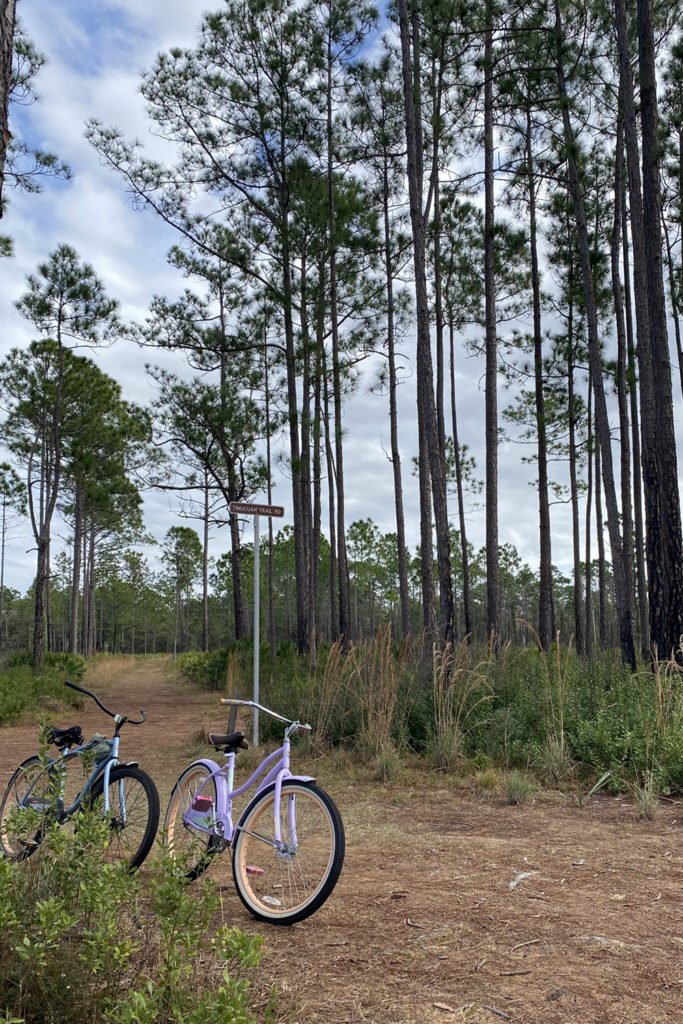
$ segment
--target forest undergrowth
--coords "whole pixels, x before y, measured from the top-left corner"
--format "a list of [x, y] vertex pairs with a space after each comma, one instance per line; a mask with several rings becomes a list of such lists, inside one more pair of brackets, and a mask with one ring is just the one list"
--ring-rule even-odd
[[[569, 645], [555, 644], [547, 653], [532, 642], [522, 649], [508, 646], [496, 653], [463, 643], [443, 650], [429, 649], [421, 639], [396, 643], [387, 628], [380, 629], [372, 642], [321, 647], [314, 669], [289, 646], [281, 646], [274, 655], [264, 646], [261, 652], [261, 701], [287, 715], [309, 720], [315, 728], [310, 742], [317, 746], [356, 751], [375, 768], [378, 778], [385, 779], [398, 771], [403, 760], [418, 756], [428, 768], [449, 772], [525, 772], [546, 786], [585, 786], [597, 783], [619, 792], [646, 785], [659, 793], [683, 790], [683, 675], [676, 661], [642, 665], [632, 674], [616, 652], [600, 652], [589, 660], [579, 657]], [[238, 645], [226, 650], [181, 655], [176, 662], [180, 676], [196, 685], [245, 697], [251, 696], [251, 645]], [[264, 739], [277, 739], [264, 720]]]

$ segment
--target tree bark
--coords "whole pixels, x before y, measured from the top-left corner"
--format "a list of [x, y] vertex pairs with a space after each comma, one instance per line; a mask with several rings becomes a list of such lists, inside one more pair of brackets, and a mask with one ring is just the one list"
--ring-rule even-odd
[[642, 467], [638, 402], [638, 387], [632, 304], [632, 297], [626, 192], [622, 190], [620, 202], [621, 210], [624, 287], [627, 343], [627, 366], [632, 445], [634, 530], [636, 578], [637, 582], [637, 601], [641, 654], [647, 658], [649, 654], [649, 618], [647, 577], [645, 559], [645, 549], [641, 465]]
[[660, 659], [683, 656], [680, 648], [683, 631], [683, 545], [670, 360], [662, 262], [660, 174], [660, 150], [654, 34], [650, 0], [637, 0], [643, 183], [643, 218], [646, 259], [650, 340], [654, 373], [655, 453], [659, 480], [658, 487], [660, 519], [655, 537], [648, 543], [654, 563], [649, 570], [651, 642]]
[[12, 76], [13, 51], [14, 45], [16, 0], [0, 0], [0, 219], [4, 211], [3, 188], [7, 148], [11, 137], [9, 129], [9, 107]]
[[75, 493], [74, 510], [74, 531], [72, 577], [70, 607], [70, 626], [69, 633], [70, 645], [69, 649], [72, 654], [78, 654], [79, 626], [79, 618], [81, 562], [84, 510], [84, 499], [81, 489], [77, 488]]
[[635, 622], [635, 607], [633, 569], [634, 565], [630, 427], [628, 403], [628, 362], [625, 314], [620, 269], [621, 217], [621, 199], [624, 188], [623, 98], [620, 88], [619, 109], [615, 155], [614, 195], [614, 212], [610, 255], [612, 287], [617, 341], [617, 369], [616, 384], [619, 414], [621, 506], [624, 560], [627, 594], [631, 619]]
[[563, 30], [559, 0], [555, 0], [556, 67], [564, 135], [566, 147], [570, 189], [574, 210], [586, 313], [589, 357], [595, 406], [596, 437], [601, 451], [602, 473], [612, 560], [620, 642], [623, 659], [635, 670], [636, 664], [631, 620], [626, 593], [626, 582], [623, 560], [623, 546], [620, 534], [619, 515], [614, 479], [610, 428], [605, 394], [598, 328], [597, 307], [595, 298], [588, 236], [580, 177], [575, 156], [576, 143], [569, 116], [569, 105], [563, 59]]
[[[573, 558], [573, 578], [574, 634], [577, 653], [582, 656], [585, 652], [585, 632], [583, 624], [581, 581], [580, 527], [579, 516], [579, 490], [578, 485], [576, 429], [577, 420], [574, 373], [574, 341], [573, 300], [570, 296], [570, 301], [567, 328], [567, 377], [568, 399], [569, 468], [572, 522]], [[570, 281], [573, 281], [573, 266], [570, 270]]]
[[485, 404], [486, 488], [486, 556], [487, 631], [488, 641], [495, 650], [500, 642], [500, 584], [498, 506], [498, 462], [497, 355], [495, 282], [495, 228], [493, 102], [493, 3], [486, 0], [486, 22], [484, 42], [484, 241], [485, 339]]
[[536, 189], [532, 135], [531, 112], [527, 108], [526, 117], [526, 154], [529, 202], [529, 219], [533, 316], [533, 332], [537, 445], [539, 520], [539, 605], [538, 632], [541, 648], [547, 651], [553, 638], [553, 617], [552, 558], [545, 407], [540, 274], [539, 270], [536, 205]]
[[452, 432], [455, 470], [462, 569], [462, 593], [465, 637], [468, 644], [473, 640], [474, 627], [472, 615], [470, 587], [469, 555], [467, 544], [467, 533], [464, 502], [464, 492], [462, 466], [457, 418], [454, 331], [454, 326], [452, 321], [449, 326], [451, 405]]
[[389, 401], [391, 453], [394, 489], [394, 499], [397, 530], [397, 556], [399, 583], [400, 621], [400, 635], [405, 638], [410, 632], [408, 581], [401, 459], [398, 435], [397, 387], [398, 388], [395, 345], [395, 301], [393, 279], [393, 266], [391, 246], [391, 231], [389, 213], [390, 198], [388, 157], [385, 150], [383, 157], [382, 198], [384, 238], [384, 256], [386, 283], [387, 309], [387, 354], [389, 378]]

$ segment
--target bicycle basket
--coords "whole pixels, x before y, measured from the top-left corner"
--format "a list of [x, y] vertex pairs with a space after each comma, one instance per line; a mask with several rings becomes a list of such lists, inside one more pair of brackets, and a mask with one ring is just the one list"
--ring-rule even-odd
[[86, 748], [92, 755], [95, 763], [100, 763], [108, 758], [111, 753], [112, 745], [111, 741], [99, 734], [95, 735]]

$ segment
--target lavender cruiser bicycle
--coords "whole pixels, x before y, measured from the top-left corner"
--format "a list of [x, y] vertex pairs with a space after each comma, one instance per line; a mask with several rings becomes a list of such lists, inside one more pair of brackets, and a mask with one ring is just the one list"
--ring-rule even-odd
[[[233, 878], [239, 897], [254, 917], [273, 924], [289, 925], [308, 917], [321, 907], [335, 887], [342, 868], [345, 846], [344, 828], [337, 806], [309, 775], [293, 775], [290, 769], [290, 737], [299, 730], [310, 730], [312, 726], [290, 720], [253, 701], [222, 698], [221, 703], [232, 707], [226, 734], [209, 733], [209, 743], [227, 756], [223, 767], [209, 759], [197, 760], [182, 772], [172, 791], [165, 820], [165, 838], [172, 855], [184, 860], [189, 878], [198, 878], [215, 855], [231, 847]], [[267, 756], [244, 784], [234, 789], [236, 751], [249, 748], [243, 732], [234, 730], [238, 707], [258, 709], [285, 724], [283, 745]], [[235, 825], [232, 818], [233, 800], [255, 787], [256, 791]]]

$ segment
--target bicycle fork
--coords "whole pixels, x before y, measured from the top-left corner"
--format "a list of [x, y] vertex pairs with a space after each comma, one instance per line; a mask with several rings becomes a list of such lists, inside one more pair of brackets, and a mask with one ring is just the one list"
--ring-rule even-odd
[[[110, 812], [109, 786], [112, 767], [118, 765], [119, 736], [116, 734], [112, 740], [112, 752], [110, 757], [105, 764], [103, 782], [104, 816], [108, 816]], [[126, 824], [127, 816], [125, 802], [125, 783], [122, 778], [119, 782], [119, 805], [122, 825]]]

